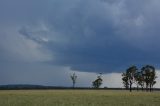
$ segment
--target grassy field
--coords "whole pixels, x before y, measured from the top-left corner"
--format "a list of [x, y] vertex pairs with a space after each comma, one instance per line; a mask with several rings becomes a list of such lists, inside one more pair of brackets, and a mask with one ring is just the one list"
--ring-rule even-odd
[[0, 106], [160, 106], [160, 92], [151, 92], [153, 93], [145, 92], [135, 92], [135, 91], [131, 93], [127, 91], [119, 91], [101, 90], [13, 90], [9, 91], [0, 91]]

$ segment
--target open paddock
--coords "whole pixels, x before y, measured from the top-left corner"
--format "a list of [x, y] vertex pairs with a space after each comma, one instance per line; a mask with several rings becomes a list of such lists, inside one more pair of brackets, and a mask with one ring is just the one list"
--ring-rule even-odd
[[138, 91], [140, 92], [135, 91], [131, 92], [123, 90], [1, 90], [0, 93], [0, 106], [159, 106], [160, 104], [160, 93], [159, 91], [151, 92], [144, 92]]

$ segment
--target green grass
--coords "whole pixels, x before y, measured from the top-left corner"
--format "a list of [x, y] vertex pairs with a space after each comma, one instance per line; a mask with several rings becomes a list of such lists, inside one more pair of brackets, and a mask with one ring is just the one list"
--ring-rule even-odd
[[9, 91], [0, 91], [0, 106], [160, 106], [160, 92], [151, 92], [153, 93], [147, 92], [137, 92], [135, 91], [131, 93], [127, 91], [119, 91], [101, 90], [13, 90]]

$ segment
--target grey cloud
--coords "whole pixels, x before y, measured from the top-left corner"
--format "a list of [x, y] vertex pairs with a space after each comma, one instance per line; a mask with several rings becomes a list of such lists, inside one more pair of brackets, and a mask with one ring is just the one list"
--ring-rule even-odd
[[[121, 76], [119, 72], [123, 71], [128, 67], [134, 64], [140, 67], [146, 64], [154, 65], [158, 70], [160, 61], [159, 33], [160, 12], [159, 14], [160, 0], [141, 0], [137, 1], [129, 0], [44, 0], [11, 0], [0, 0], [0, 73], [0, 84], [17, 84], [19, 83], [51, 85], [70, 86], [71, 82], [69, 75], [76, 71], [78, 78], [77, 86], [90, 86], [92, 81], [96, 78], [96, 73], [100, 72], [104, 73], [104, 86], [113, 87], [121, 87], [121, 81], [120, 83]], [[156, 87], [160, 87], [158, 83]], [[159, 71], [157, 75], [159, 76]]]
[[21, 62], [22, 63], [18, 62], [15, 63], [11, 62], [7, 62], [7, 64], [4, 62], [0, 62], [1, 72], [0, 79], [0, 84], [40, 84], [47, 85], [64, 86], [70, 86], [71, 84], [70, 78], [69, 75], [69, 71], [71, 71], [67, 68], [54, 66], [45, 65], [47, 64], [35, 63]]
[[[43, 50], [48, 50], [50, 55], [54, 57], [52, 60], [45, 62], [51, 65], [54, 64], [61, 66], [67, 66], [71, 67], [71, 69], [80, 71], [99, 72], [99, 71], [106, 72], [120, 71], [133, 64], [141, 65], [146, 64], [154, 64], [158, 69], [159, 59], [159, 45], [158, 41], [159, 41], [158, 29], [159, 25], [157, 22], [159, 22], [159, 14], [157, 10], [159, 10], [159, 4], [158, 0], [148, 1], [150, 0], [141, 0], [137, 2], [130, 0], [74, 0], [64, 1], [66, 0], [41, 1], [37, 4], [36, 0], [32, 1], [18, 2], [18, 0], [10, 6], [16, 8], [12, 10], [9, 7], [7, 1], [3, 1], [6, 6], [1, 7], [5, 14], [4, 8], [8, 12], [14, 12], [16, 11], [15, 15], [11, 14], [4, 15], [4, 17], [9, 16], [15, 18], [15, 23], [21, 19], [20, 25], [18, 22], [19, 27], [17, 31], [20, 35], [25, 36], [25, 39], [31, 40], [46, 49]], [[42, 51], [39, 51], [40, 54]]]

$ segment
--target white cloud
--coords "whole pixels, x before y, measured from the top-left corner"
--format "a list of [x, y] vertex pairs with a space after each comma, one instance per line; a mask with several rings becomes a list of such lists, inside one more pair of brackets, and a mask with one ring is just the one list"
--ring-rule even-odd
[[153, 87], [157, 88], [160, 88], [160, 70], [157, 70], [156, 73], [157, 77], [155, 86]]
[[123, 87], [122, 80], [121, 73], [107, 73], [109, 74], [104, 74], [103, 78], [104, 80], [103, 86], [106, 87], [115, 87], [113, 88], [118, 87], [122, 88]]

